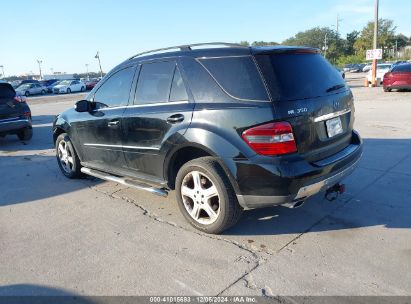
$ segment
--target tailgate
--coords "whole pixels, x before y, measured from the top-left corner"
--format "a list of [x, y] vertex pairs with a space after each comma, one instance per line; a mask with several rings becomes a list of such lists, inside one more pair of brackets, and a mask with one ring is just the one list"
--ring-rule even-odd
[[353, 96], [340, 74], [327, 60], [315, 50], [304, 49], [298, 49], [279, 53], [265, 54], [259, 54], [255, 56], [273, 99], [273, 104], [278, 120], [288, 121], [292, 126], [299, 153], [310, 162], [314, 162], [330, 156], [342, 150], [350, 144], [352, 134], [354, 118]]

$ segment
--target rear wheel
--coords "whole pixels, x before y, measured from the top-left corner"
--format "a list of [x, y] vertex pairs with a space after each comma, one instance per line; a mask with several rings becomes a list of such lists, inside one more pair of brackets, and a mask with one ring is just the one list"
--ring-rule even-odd
[[66, 92], [67, 94], [71, 93], [71, 89], [69, 88], [67, 88]]
[[33, 132], [32, 128], [28, 128], [24, 129], [18, 132], [17, 135], [20, 140], [25, 141], [30, 140], [32, 138]]
[[81, 169], [80, 161], [74, 148], [67, 134], [64, 133], [59, 135], [56, 141], [55, 148], [56, 146], [56, 156], [59, 167], [62, 172], [66, 177], [71, 178], [77, 178], [82, 176]]
[[239, 219], [242, 213], [242, 209], [238, 203], [235, 193], [224, 171], [215, 159], [211, 157], [203, 157], [188, 162], [182, 166], [177, 175], [176, 180], [176, 194], [179, 207], [185, 218], [189, 221], [191, 225], [200, 230], [209, 233], [218, 234], [234, 225]]
[[391, 92], [391, 89], [386, 87], [383, 88], [384, 92]]

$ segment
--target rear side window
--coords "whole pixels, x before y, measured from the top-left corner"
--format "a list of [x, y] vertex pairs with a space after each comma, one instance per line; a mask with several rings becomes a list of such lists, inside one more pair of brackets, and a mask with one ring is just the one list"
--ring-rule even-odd
[[134, 67], [129, 67], [119, 71], [115, 73], [106, 80], [97, 91], [94, 96], [95, 101], [104, 105], [108, 107], [123, 106], [128, 104], [129, 97], [135, 69]]
[[15, 97], [15, 92], [12, 88], [12, 86], [8, 84], [4, 84], [0, 83], [0, 103], [4, 102], [8, 102], [9, 100], [10, 99]]
[[176, 67], [175, 70], [172, 84], [171, 89], [169, 101], [171, 102], [176, 101], [187, 101], [188, 97], [186, 89], [178, 67]]
[[240, 57], [226, 57], [199, 59], [199, 60], [225, 91], [232, 96], [238, 99], [265, 101], [269, 100], [267, 93], [258, 70], [251, 56], [242, 56]]
[[169, 61], [171, 62], [159, 62], [144, 64], [142, 65], [140, 75], [138, 81], [134, 104], [148, 104], [153, 103], [168, 102], [171, 84], [172, 83], [174, 70], [176, 66], [175, 62]]
[[411, 72], [411, 64], [402, 64], [395, 66], [392, 70], [392, 72]]
[[257, 55], [256, 59], [267, 82], [270, 91], [274, 100], [296, 100], [317, 97], [335, 93], [331, 88], [345, 83], [340, 74], [322, 55], [314, 53], [278, 53], [280, 54]]

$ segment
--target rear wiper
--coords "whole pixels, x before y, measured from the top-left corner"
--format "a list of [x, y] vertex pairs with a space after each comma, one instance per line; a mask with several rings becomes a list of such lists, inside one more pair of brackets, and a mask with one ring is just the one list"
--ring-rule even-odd
[[326, 90], [327, 93], [333, 91], [340, 89], [345, 87], [345, 84], [338, 84], [336, 85], [335, 85], [331, 87]]

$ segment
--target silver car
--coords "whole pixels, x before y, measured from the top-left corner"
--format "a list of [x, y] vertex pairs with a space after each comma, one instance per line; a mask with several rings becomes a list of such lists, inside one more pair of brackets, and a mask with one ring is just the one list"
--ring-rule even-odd
[[16, 90], [16, 91], [18, 94], [28, 96], [38, 94], [46, 94], [47, 90], [47, 88], [43, 86], [38, 83], [25, 83], [27, 84], [20, 85]]

